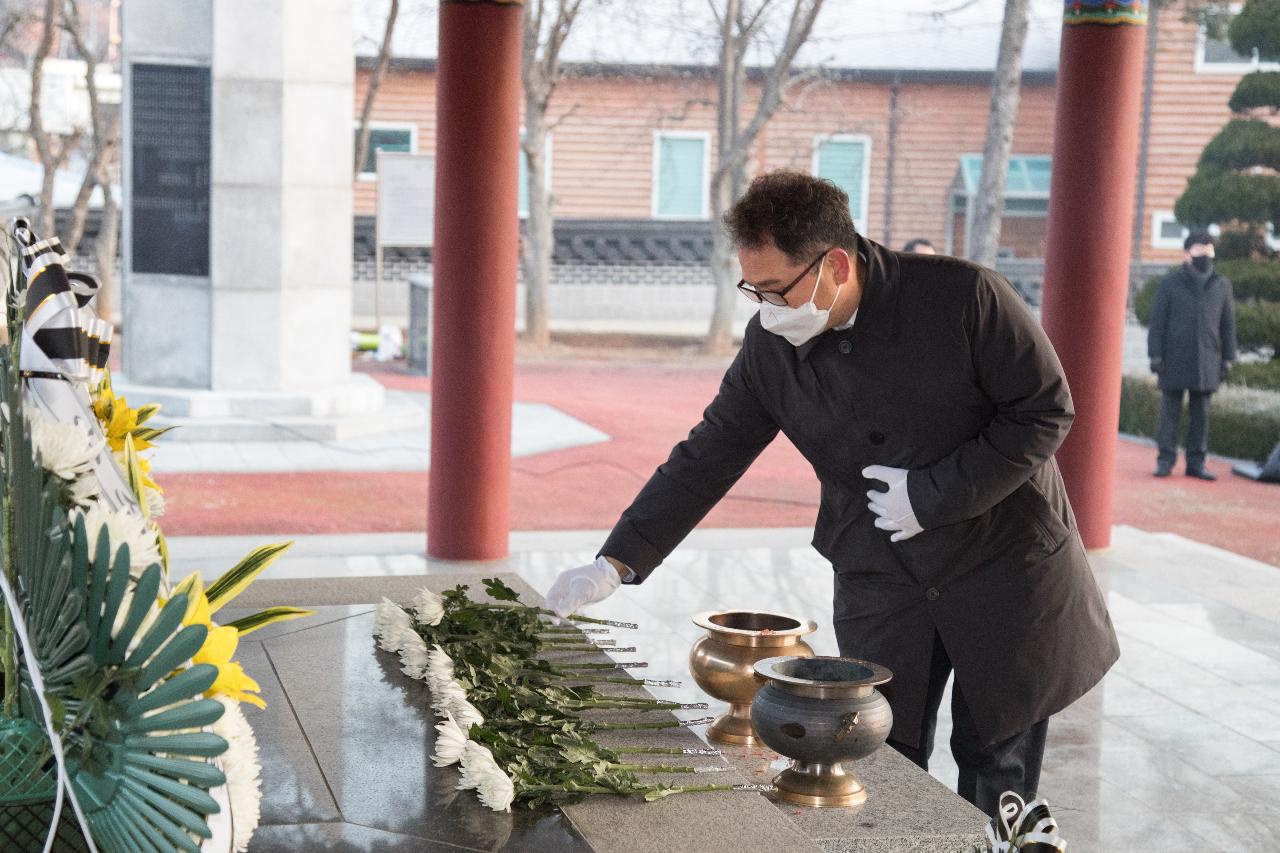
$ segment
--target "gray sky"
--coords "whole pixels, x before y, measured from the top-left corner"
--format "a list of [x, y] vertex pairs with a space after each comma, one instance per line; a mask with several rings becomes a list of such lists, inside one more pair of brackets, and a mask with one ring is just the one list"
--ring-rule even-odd
[[[801, 52], [800, 64], [844, 68], [989, 70], [995, 66], [1004, 2], [996, 0], [827, 0], [814, 27], [814, 36]], [[564, 50], [564, 60], [617, 63], [710, 64], [715, 63], [715, 29], [706, 0], [588, 0]], [[437, 4], [432, 0], [403, 0], [394, 43], [394, 56], [430, 58], [436, 56]], [[1056, 69], [1063, 6], [1058, 0], [1031, 0], [1031, 18], [1023, 66], [1030, 71]], [[355, 47], [359, 55], [375, 55], [388, 5], [387, 0], [354, 0]], [[773, 0], [777, 10], [769, 29], [780, 41], [792, 3], [788, 0]], [[757, 64], [768, 62], [767, 43], [750, 59]], [[483, 60], [483, 47], [477, 49], [477, 60]]]

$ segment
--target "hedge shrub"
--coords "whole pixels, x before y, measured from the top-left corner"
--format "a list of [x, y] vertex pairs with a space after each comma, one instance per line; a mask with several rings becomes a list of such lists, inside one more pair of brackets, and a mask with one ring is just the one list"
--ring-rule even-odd
[[[1208, 444], [1209, 452], [1230, 457], [1263, 461], [1280, 439], [1280, 393], [1255, 389], [1226, 386], [1213, 396], [1210, 418]], [[1123, 377], [1119, 431], [1140, 436], [1154, 437], [1162, 395], [1151, 378], [1138, 377]], [[1179, 433], [1179, 443], [1184, 442], [1186, 418], [1184, 413]]]
[[1254, 350], [1267, 346], [1272, 347], [1274, 353], [1280, 353], [1280, 302], [1259, 302], [1245, 303], [1237, 302], [1236, 307], [1237, 335], [1238, 345], [1241, 350]]
[[1230, 384], [1253, 388], [1280, 391], [1280, 358], [1274, 358], [1269, 361], [1263, 362], [1237, 363], [1232, 366], [1228, 380]]
[[1216, 268], [1232, 282], [1235, 299], [1243, 301], [1256, 300], [1280, 302], [1280, 260], [1256, 261], [1236, 259], [1216, 262]]

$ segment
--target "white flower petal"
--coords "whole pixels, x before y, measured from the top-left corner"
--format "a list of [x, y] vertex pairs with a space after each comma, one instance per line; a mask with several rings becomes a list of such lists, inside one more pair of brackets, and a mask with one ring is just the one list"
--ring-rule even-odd
[[147, 520], [137, 513], [111, 511], [99, 503], [93, 503], [87, 510], [75, 510], [72, 515], [73, 523], [77, 513], [83, 515], [90, 548], [94, 548], [101, 530], [105, 527], [111, 544], [113, 557], [123, 545], [128, 545], [131, 573], [137, 576], [150, 565], [162, 563], [156, 533]]
[[235, 853], [244, 853], [260, 821], [261, 775], [257, 743], [253, 732], [236, 701], [223, 697], [215, 697], [226, 708], [223, 715], [212, 727], [214, 732], [228, 741], [228, 750], [220, 757], [221, 765], [227, 779], [227, 791], [233, 819], [233, 842]]
[[513, 782], [497, 763], [488, 748], [469, 740], [465, 745], [461, 761], [467, 786], [475, 788], [480, 799], [488, 807], [496, 811], [509, 811], [515, 793]]
[[435, 726], [437, 732], [435, 753], [431, 756], [435, 767], [445, 767], [457, 763], [461, 758], [468, 739], [451, 714], [446, 712], [445, 719]]
[[457, 722], [465, 731], [469, 732], [472, 725], [484, 725], [484, 717], [466, 698], [454, 702], [451, 709]]
[[420, 680], [426, 677], [428, 668], [429, 654], [425, 642], [415, 633], [404, 638], [399, 652], [402, 665], [402, 671], [406, 676]]
[[444, 716], [445, 712], [454, 712], [459, 703], [466, 703], [467, 695], [464, 689], [454, 680], [437, 684], [432, 693], [432, 704], [439, 716]]
[[23, 406], [30, 428], [32, 442], [44, 469], [64, 480], [71, 481], [92, 471], [95, 460], [105, 444], [105, 438], [93, 435], [78, 425], [57, 420], [33, 404]]
[[444, 616], [444, 600], [438, 595], [424, 587], [412, 601], [411, 604], [418, 622], [425, 625], [436, 626], [440, 624]]
[[381, 648], [392, 653], [398, 652], [409, 634], [416, 635], [412, 627], [412, 620], [406, 612], [393, 602], [384, 597], [377, 607], [375, 618], [375, 635], [379, 638]]

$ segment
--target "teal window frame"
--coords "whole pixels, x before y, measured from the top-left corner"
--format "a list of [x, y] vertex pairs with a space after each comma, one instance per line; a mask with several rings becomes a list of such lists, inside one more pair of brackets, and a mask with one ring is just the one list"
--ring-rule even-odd
[[[370, 121], [370, 140], [365, 165], [373, 167], [367, 170], [362, 169], [358, 176], [362, 180], [376, 180], [376, 150], [385, 150], [397, 152], [418, 153], [418, 130], [416, 124], [404, 122], [379, 122]], [[408, 141], [404, 143], [397, 143], [393, 145], [378, 145], [375, 140], [375, 133], [408, 133]], [[353, 129], [353, 136], [359, 132], [359, 128], [357, 124]]]
[[[707, 219], [709, 215], [711, 133], [706, 131], [659, 130], [654, 132], [651, 207], [652, 218], [667, 220], [692, 220]], [[673, 211], [669, 205], [664, 208], [664, 197], [671, 198], [664, 193], [663, 176], [671, 174], [664, 162], [664, 140], [698, 142], [702, 147], [698, 188], [699, 194], [697, 210], [693, 210], [692, 204]]]
[[[870, 168], [872, 152], [871, 138], [867, 135], [853, 134], [826, 134], [815, 137], [811, 171], [817, 177], [831, 179], [850, 196], [850, 213], [859, 232], [865, 234], [868, 224], [868, 207], [870, 191]], [[862, 147], [860, 175], [832, 175], [823, 173], [823, 152], [828, 146], [855, 145]], [[856, 195], [851, 190], [851, 184], [856, 184]]]

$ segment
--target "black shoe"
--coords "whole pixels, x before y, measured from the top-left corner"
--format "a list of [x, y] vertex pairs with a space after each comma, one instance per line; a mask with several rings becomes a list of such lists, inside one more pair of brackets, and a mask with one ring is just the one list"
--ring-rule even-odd
[[1203, 468], [1198, 468], [1196, 469], [1188, 469], [1186, 472], [1186, 476], [1207, 481], [1215, 481], [1218, 479], [1216, 475]]
[[1159, 464], [1156, 470], [1154, 471], [1153, 476], [1158, 477], [1168, 477], [1171, 475], [1172, 467], [1168, 465]]

